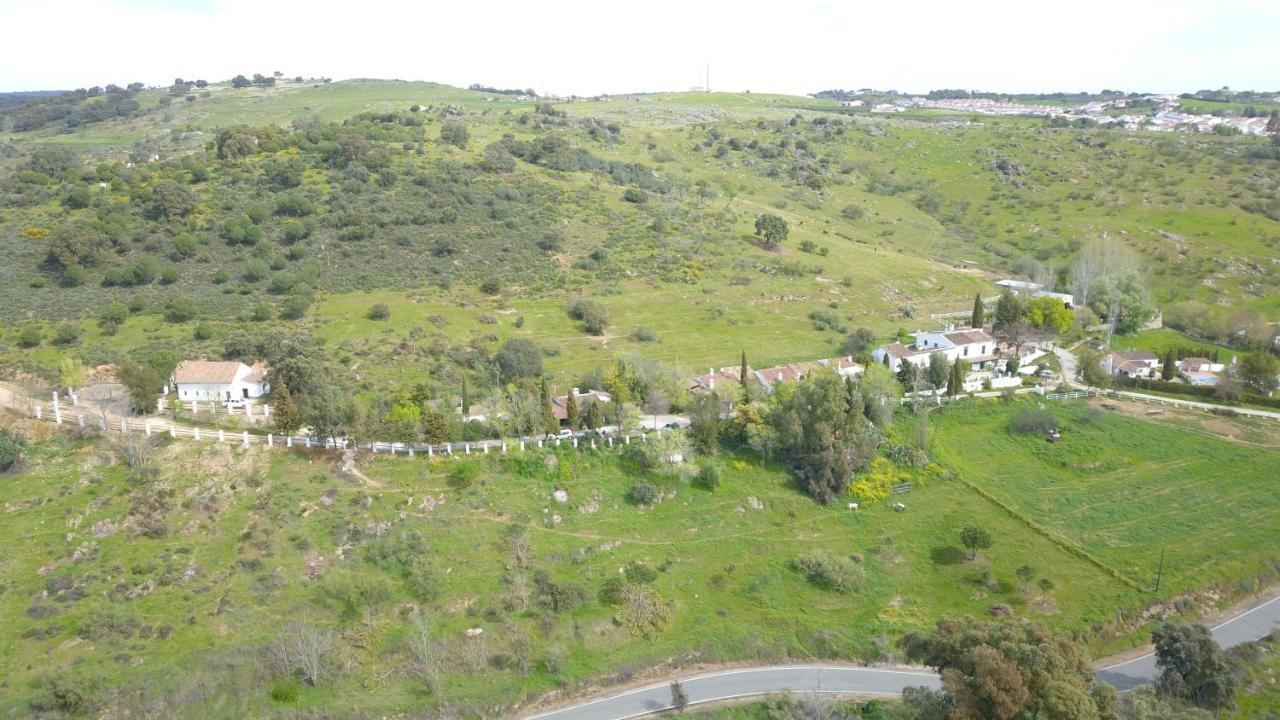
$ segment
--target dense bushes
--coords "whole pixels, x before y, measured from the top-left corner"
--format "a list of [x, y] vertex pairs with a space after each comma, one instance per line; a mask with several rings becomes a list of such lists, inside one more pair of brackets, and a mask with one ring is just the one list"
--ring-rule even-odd
[[4, 429], [0, 429], [0, 472], [4, 472], [14, 468], [20, 463], [27, 446], [25, 441], [22, 437]]
[[851, 559], [834, 556], [828, 553], [820, 551], [799, 556], [792, 561], [793, 567], [807, 576], [811, 582], [827, 589], [846, 594], [853, 593], [859, 590], [863, 582], [864, 574], [862, 566]]
[[1009, 422], [1010, 431], [1020, 434], [1046, 434], [1057, 428], [1058, 424], [1054, 416], [1049, 410], [1042, 408], [1021, 408], [1014, 413]]

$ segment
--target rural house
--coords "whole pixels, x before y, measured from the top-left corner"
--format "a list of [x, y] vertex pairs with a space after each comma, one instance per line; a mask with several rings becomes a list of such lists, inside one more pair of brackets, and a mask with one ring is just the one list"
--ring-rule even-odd
[[1113, 351], [1105, 356], [1101, 362], [1104, 369], [1112, 375], [1128, 377], [1150, 377], [1157, 371], [1160, 361], [1156, 354], [1146, 351]]
[[268, 393], [270, 389], [264, 378], [266, 367], [260, 362], [250, 366], [234, 361], [188, 361], [179, 362], [171, 378], [171, 389], [180, 401], [215, 401], [231, 404], [238, 404], [260, 398]]
[[[573, 388], [572, 392], [574, 396], [579, 418], [584, 418], [588, 406], [593, 402], [604, 404], [612, 402], [612, 396], [607, 392], [596, 390], [591, 390], [581, 393], [578, 388]], [[562, 427], [567, 427], [569, 423], [567, 404], [568, 395], [552, 397], [552, 412], [555, 418]], [[607, 409], [602, 407], [602, 413]]]
[[1027, 281], [1008, 279], [1004, 279], [994, 282], [998, 286], [1014, 294], [1032, 298], [1051, 297], [1059, 300], [1068, 308], [1072, 308], [1074, 304], [1073, 294], [1056, 292], [1045, 289], [1041, 284]]
[[[797, 381], [817, 370], [828, 368], [834, 371], [841, 377], [856, 377], [862, 373], [864, 368], [853, 360], [852, 356], [834, 357], [761, 369], [747, 368], [747, 382], [757, 384], [767, 393], [772, 393], [777, 385]], [[689, 390], [695, 394], [704, 394], [718, 391], [735, 390], [740, 388], [741, 366], [730, 366], [717, 369], [712, 367], [707, 374], [695, 376]]]
[[950, 324], [945, 331], [922, 331], [915, 334], [916, 341], [909, 345], [894, 343], [877, 348], [872, 356], [875, 361], [884, 363], [888, 357], [888, 367], [896, 374], [904, 361], [923, 368], [928, 366], [930, 355], [935, 352], [942, 352], [950, 364], [961, 358], [969, 363], [974, 370], [982, 370], [994, 365], [998, 358], [997, 344], [994, 338], [983, 329], [956, 330]]

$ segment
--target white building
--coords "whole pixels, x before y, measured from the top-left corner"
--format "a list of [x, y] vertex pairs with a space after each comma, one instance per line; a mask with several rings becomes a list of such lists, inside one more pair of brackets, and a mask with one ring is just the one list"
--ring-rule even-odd
[[1062, 301], [1065, 307], [1074, 308], [1074, 299], [1072, 294], [1055, 292], [1046, 290], [1041, 284], [1022, 280], [1005, 279], [994, 282], [996, 285], [1017, 295], [1033, 297], [1051, 297]]
[[982, 329], [956, 330], [950, 326], [944, 331], [923, 331], [915, 334], [916, 341], [910, 345], [895, 343], [879, 347], [873, 354], [875, 361], [883, 363], [888, 357], [888, 368], [897, 373], [903, 361], [922, 367], [928, 367], [930, 354], [941, 351], [950, 364], [960, 358], [969, 363], [974, 370], [981, 370], [995, 364], [998, 359], [997, 343], [991, 335]]
[[175, 369], [171, 378], [171, 389], [180, 401], [214, 401], [233, 404], [260, 398], [271, 391], [264, 379], [266, 368], [262, 363], [256, 363], [252, 367], [240, 362], [228, 361], [182, 361]]
[[1153, 377], [1160, 364], [1159, 358], [1153, 353], [1146, 351], [1114, 351], [1103, 357], [1100, 363], [1109, 374], [1130, 377]]

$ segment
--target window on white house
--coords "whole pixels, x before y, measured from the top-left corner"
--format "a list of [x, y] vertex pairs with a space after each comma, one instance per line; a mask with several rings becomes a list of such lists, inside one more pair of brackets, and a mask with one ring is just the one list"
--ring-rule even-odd
[[967, 356], [968, 352], [968, 347], [965, 347], [963, 350], [963, 355], [966, 356]]

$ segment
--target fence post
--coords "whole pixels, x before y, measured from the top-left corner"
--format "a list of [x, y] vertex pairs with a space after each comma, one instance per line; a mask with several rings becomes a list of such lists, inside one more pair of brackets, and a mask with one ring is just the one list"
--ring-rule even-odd
[[596, 447], [596, 442], [594, 437], [593, 436], [590, 440], [590, 447], [593, 449], [597, 448]]
[[176, 426], [175, 426], [171, 424], [169, 427], [169, 434], [171, 438], [176, 438]]
[[77, 419], [79, 427], [84, 428], [85, 426], [85, 418], [83, 413], [79, 414]]
[[483, 450], [483, 454], [488, 454], [490, 449], [490, 444], [486, 441], [481, 443]]
[[624, 444], [629, 445], [631, 437], [628, 433], [628, 435], [624, 436]]
[[430, 444], [427, 445], [427, 449], [428, 457], [430, 458], [434, 457], [434, 452], [433, 448], [434, 446]]
[[164, 397], [158, 397], [156, 403], [156, 410], [157, 414], [163, 413], [164, 409]]
[[613, 438], [611, 434], [607, 439], [608, 443], [608, 447], [612, 448], [613, 446]]
[[451, 443], [446, 443], [445, 448], [447, 454], [452, 455], [453, 453], [452, 447]]
[[99, 424], [102, 431], [106, 433], [107, 427], [107, 421], [105, 417], [99, 419]]
[[197, 401], [193, 400], [190, 403], [190, 411], [193, 415], [198, 412], [198, 408]]
[[62, 424], [63, 420], [60, 406], [56, 401], [53, 406], [55, 421], [58, 424]]
[[35, 408], [35, 415], [37, 420], [42, 420], [43, 411], [42, 410], [42, 406], [36, 403]]
[[467, 442], [464, 446], [465, 454], [469, 455], [471, 452], [471, 444]]
[[507, 443], [503, 440], [501, 446], [501, 450], [504, 455], [507, 451]]
[[262, 410], [262, 414], [264, 419], [269, 418], [270, 408], [269, 404], [264, 404]]
[[293, 437], [290, 435], [286, 435], [285, 441], [286, 443], [286, 447], [291, 449], [292, 445]]
[[149, 421], [144, 421], [144, 431], [147, 436], [151, 436], [151, 429]]
[[415, 452], [414, 448], [411, 444], [408, 448], [408, 454], [410, 458], [411, 458], [415, 457]]
[[217, 434], [219, 443], [225, 442], [225, 434], [223, 429], [219, 429]]
[[307, 449], [311, 449], [311, 440], [310, 436], [305, 436], [304, 441], [305, 439], [305, 445]]
[[269, 448], [274, 447], [273, 434], [269, 433], [267, 437], [267, 443]]
[[573, 448], [578, 448], [579, 443], [579, 439], [575, 436], [573, 439]]
[[198, 442], [201, 438], [201, 432], [199, 427], [195, 427], [193, 430], [194, 440]]
[[123, 434], [127, 434], [128, 430], [128, 426], [126, 420], [122, 418], [120, 422], [121, 432]]
[[525, 449], [525, 442], [522, 438], [520, 441], [520, 450], [523, 452]]
[[242, 443], [244, 447], [249, 447], [249, 435], [247, 431], [242, 432]]

